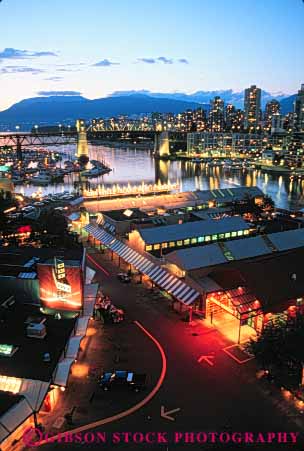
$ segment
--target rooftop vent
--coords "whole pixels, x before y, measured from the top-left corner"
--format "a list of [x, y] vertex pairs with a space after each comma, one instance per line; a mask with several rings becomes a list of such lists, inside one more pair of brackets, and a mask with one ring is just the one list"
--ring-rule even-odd
[[46, 335], [46, 328], [44, 324], [45, 323], [29, 323], [26, 329], [26, 331], [27, 337], [40, 339], [44, 339]]

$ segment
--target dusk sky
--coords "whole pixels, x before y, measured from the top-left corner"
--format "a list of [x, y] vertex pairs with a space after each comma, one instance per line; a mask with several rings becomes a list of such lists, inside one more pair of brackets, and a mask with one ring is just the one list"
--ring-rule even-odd
[[0, 50], [0, 111], [24, 98], [37, 96], [40, 91], [76, 91], [89, 98], [105, 97], [114, 91], [147, 89], [152, 91], [167, 92], [181, 91], [189, 93], [199, 90], [233, 89], [238, 92], [253, 83], [270, 92], [295, 93], [304, 81], [303, 35], [304, 5], [303, 0], [155, 0], [148, 2], [136, 0], [3, 0], [0, 4], [1, 31]]

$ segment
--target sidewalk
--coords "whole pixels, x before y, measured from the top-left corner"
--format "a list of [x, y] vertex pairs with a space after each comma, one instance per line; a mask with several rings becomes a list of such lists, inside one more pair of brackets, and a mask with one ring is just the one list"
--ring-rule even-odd
[[[147, 338], [133, 322], [127, 321], [121, 324], [105, 325], [99, 320], [90, 320], [87, 337], [82, 341], [78, 360], [72, 367], [67, 389], [62, 393], [53, 411], [45, 415], [40, 415], [39, 420], [47, 432], [52, 435], [111, 416], [127, 409], [143, 399], [155, 384], [160, 372], [160, 359], [159, 352], [149, 338]], [[147, 390], [136, 394], [130, 390], [104, 392], [97, 386], [97, 380], [103, 371], [110, 371], [114, 369], [127, 369], [147, 373], [149, 377]], [[64, 416], [73, 410], [72, 423], [68, 424]], [[141, 358], [148, 353], [152, 357], [149, 359]], [[137, 366], [140, 361], [140, 368]]]

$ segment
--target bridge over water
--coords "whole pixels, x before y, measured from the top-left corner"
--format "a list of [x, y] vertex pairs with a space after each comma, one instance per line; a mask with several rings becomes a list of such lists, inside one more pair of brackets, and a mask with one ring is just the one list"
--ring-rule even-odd
[[76, 124], [77, 131], [39, 132], [40, 131], [28, 132], [0, 133], [0, 147], [8, 146], [16, 149], [18, 159], [22, 159], [22, 148], [36, 146], [57, 146], [71, 144], [77, 145], [76, 157], [88, 156], [88, 141], [126, 141], [131, 143], [135, 142], [141, 142], [154, 141], [154, 153], [156, 157], [163, 157], [170, 154], [171, 147], [185, 145], [187, 141], [187, 133], [183, 132], [171, 132], [149, 131], [134, 130], [130, 131], [120, 130], [113, 130], [95, 131], [87, 130], [83, 121], [79, 120]]

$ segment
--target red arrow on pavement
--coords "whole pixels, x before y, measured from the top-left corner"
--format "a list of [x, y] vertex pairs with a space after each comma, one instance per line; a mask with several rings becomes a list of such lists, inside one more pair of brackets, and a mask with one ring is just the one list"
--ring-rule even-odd
[[214, 362], [211, 360], [215, 358], [214, 357], [213, 355], [203, 355], [199, 357], [198, 362], [199, 363], [203, 362], [201, 361], [206, 361], [210, 366], [214, 366]]

